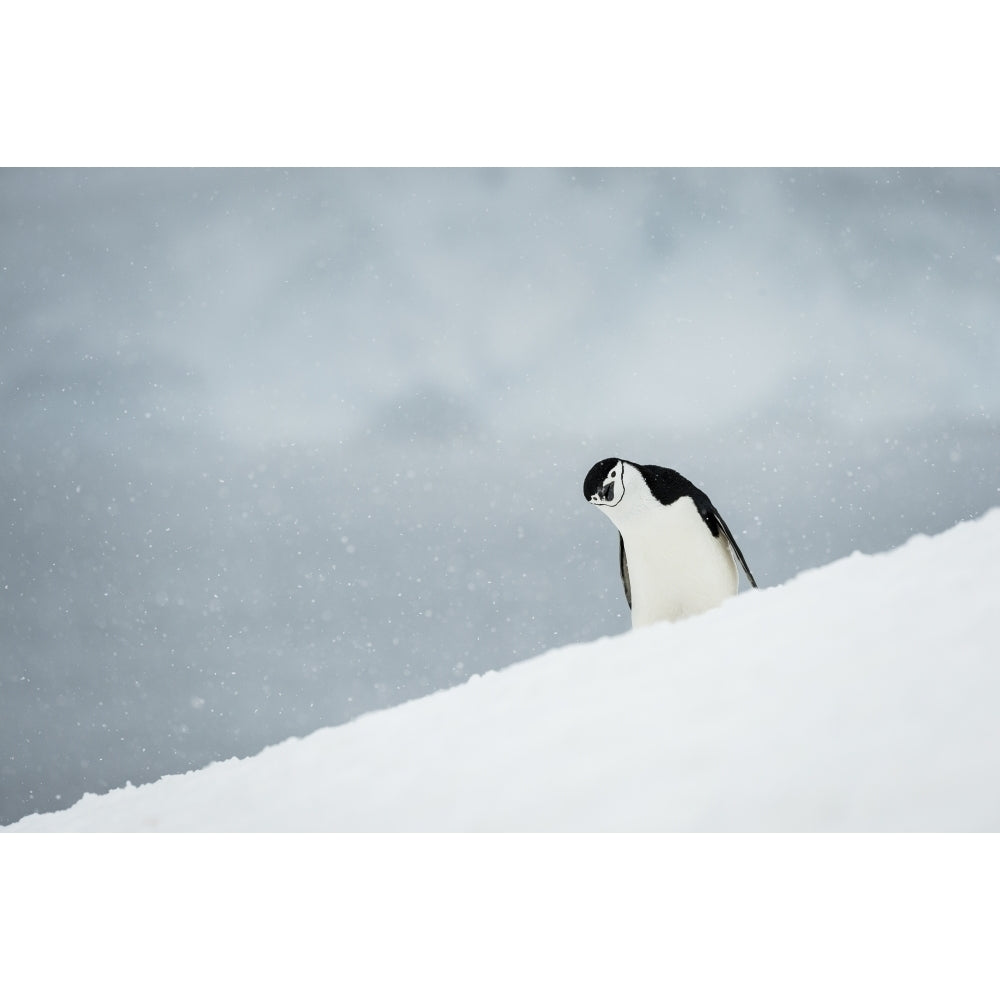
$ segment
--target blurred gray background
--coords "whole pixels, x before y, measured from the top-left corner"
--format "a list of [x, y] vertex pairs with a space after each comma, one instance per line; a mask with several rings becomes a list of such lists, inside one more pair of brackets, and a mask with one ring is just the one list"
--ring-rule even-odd
[[884, 551], [918, 532], [935, 533], [1000, 503], [1000, 172], [979, 170], [10, 170], [0, 171], [0, 476], [0, 823], [69, 805], [81, 795], [198, 767], [424, 694], [550, 648], [628, 629], [613, 527], [582, 500], [581, 481], [594, 460], [611, 455], [675, 467], [705, 489], [731, 525], [762, 587], [856, 550]]

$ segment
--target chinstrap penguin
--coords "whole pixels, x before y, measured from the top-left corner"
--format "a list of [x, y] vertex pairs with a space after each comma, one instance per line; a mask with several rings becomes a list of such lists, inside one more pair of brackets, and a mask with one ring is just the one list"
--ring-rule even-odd
[[604, 512], [619, 531], [619, 556], [621, 577], [635, 628], [663, 620], [674, 621], [711, 609], [738, 591], [737, 558], [752, 588], [758, 586], [730, 530], [707, 495], [674, 470], [652, 465], [641, 465], [617, 458], [608, 458], [595, 463], [582, 484], [585, 498]]

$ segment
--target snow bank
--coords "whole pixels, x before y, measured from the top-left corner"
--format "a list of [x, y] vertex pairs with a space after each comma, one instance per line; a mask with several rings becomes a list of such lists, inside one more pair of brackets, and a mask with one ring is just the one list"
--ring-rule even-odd
[[1000, 685], [994, 621], [1000, 604], [1000, 508], [932, 539], [920, 535], [893, 552], [874, 556], [854, 555], [770, 589], [745, 593], [700, 617], [555, 650], [433, 695], [269, 748], [253, 758], [220, 762], [195, 772], [83, 799], [63, 812], [29, 816], [5, 829], [17, 831], [293, 831], [634, 830], [753, 831], [1000, 830]]

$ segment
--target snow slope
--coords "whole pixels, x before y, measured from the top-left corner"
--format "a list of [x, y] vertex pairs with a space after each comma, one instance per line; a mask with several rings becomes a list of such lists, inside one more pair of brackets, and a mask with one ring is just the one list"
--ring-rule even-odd
[[5, 829], [14, 831], [271, 830], [389, 831], [560, 830], [751, 831], [1000, 830], [1000, 661], [994, 625], [1000, 602], [1000, 507], [931, 539], [920, 535], [889, 554], [852, 556], [770, 589], [746, 593], [697, 618], [558, 649], [430, 696], [269, 748], [252, 758], [223, 761], [191, 773], [84, 798], [63, 812], [29, 816]]

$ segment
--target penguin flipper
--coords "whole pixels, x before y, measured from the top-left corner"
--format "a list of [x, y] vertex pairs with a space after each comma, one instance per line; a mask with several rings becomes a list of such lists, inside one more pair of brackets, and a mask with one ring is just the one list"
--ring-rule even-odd
[[632, 608], [630, 581], [627, 561], [623, 538], [619, 532], [620, 548], [620, 571], [625, 593], [626, 599], [630, 609]]
[[758, 587], [744, 556], [727, 525], [717, 510], [713, 509], [713, 513], [715, 520], [727, 539], [728, 543], [738, 559], [747, 579], [753, 588]]

